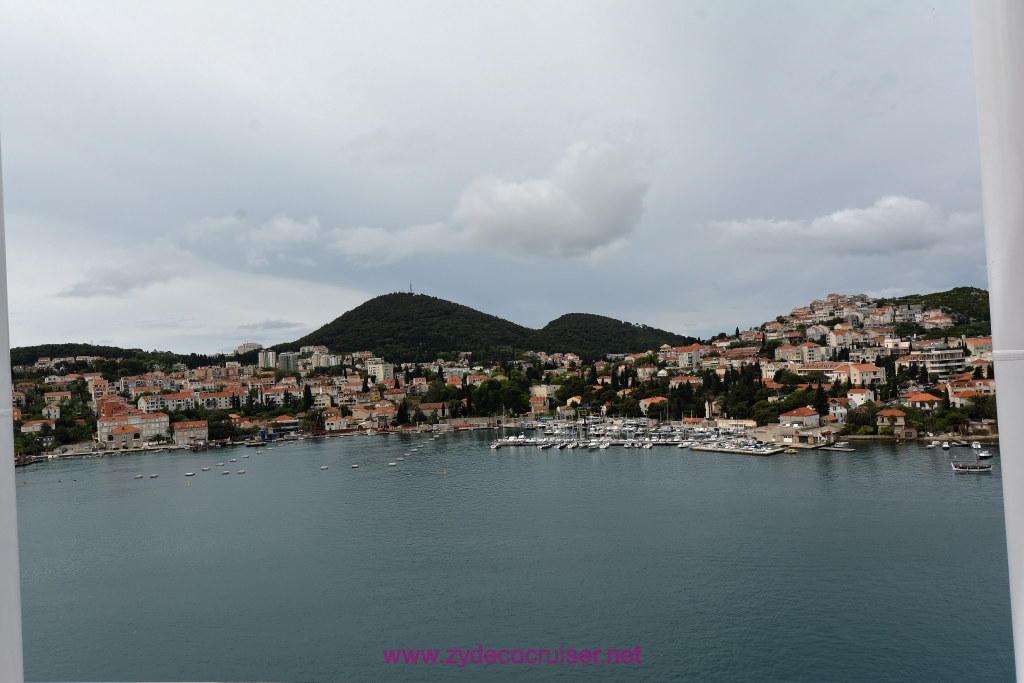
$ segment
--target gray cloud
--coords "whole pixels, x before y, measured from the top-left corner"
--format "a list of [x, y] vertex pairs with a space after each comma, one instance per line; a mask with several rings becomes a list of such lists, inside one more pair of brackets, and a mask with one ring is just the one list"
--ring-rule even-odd
[[404, 166], [421, 164], [432, 159], [436, 151], [436, 143], [433, 135], [430, 131], [419, 129], [409, 130], [402, 133], [396, 133], [383, 129], [378, 130], [355, 137], [345, 146], [356, 163], [365, 161], [378, 163], [388, 166]]
[[305, 327], [304, 323], [295, 322], [277, 319], [267, 320], [254, 323], [240, 325], [236, 328], [240, 331], [258, 331], [281, 330]]
[[58, 291], [55, 296], [66, 298], [123, 297], [133, 292], [168, 282], [176, 276], [174, 270], [165, 265], [161, 266], [146, 264], [119, 264], [106, 268], [94, 268], [87, 271], [84, 278]]

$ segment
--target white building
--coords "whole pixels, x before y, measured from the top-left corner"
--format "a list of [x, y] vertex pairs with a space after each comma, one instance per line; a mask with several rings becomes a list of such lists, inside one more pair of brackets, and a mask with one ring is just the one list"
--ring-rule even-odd
[[378, 383], [394, 379], [394, 366], [390, 363], [386, 363], [383, 359], [377, 358], [371, 358], [365, 364], [365, 368], [371, 384]]

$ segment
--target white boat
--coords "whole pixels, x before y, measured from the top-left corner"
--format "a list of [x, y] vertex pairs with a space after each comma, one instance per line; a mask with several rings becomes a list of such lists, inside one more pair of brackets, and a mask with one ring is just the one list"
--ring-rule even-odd
[[243, 474], [247, 471], [245, 469], [241, 469], [236, 472], [239, 474]]
[[202, 471], [208, 471], [212, 468], [208, 467], [204, 467], [203, 466]]
[[982, 447], [979, 441], [974, 441], [972, 442], [971, 443], [971, 448], [980, 450]]
[[988, 459], [993, 457], [993, 455], [990, 451], [986, 450], [980, 450], [977, 454], [977, 459]]
[[187, 477], [195, 476], [195, 472], [189, 472], [185, 473], [186, 478]]
[[133, 478], [138, 479], [144, 478], [142, 474], [138, 474]]
[[949, 449], [950, 447], [950, 445], [948, 441], [943, 441], [941, 445], [942, 448], [945, 449]]
[[230, 472], [226, 470], [225, 470], [221, 472], [222, 475], [226, 475], [230, 474]]
[[230, 459], [230, 462], [237, 462], [237, 458], [232, 458], [234, 459]]
[[224, 463], [222, 462], [220, 462], [216, 464], [218, 465], [216, 466], [220, 467], [224, 466]]
[[324, 465], [319, 468], [322, 470], [327, 470], [328, 468], [328, 466], [326, 465]]
[[358, 468], [358, 464], [353, 464], [352, 463], [351, 468]]
[[156, 478], [160, 475], [156, 474], [152, 474], [151, 473], [150, 478]]
[[395, 462], [390, 462], [389, 461], [388, 466], [395, 466], [398, 464]]
[[240, 457], [244, 458], [248, 458], [251, 456], [247, 455], [243, 455]]

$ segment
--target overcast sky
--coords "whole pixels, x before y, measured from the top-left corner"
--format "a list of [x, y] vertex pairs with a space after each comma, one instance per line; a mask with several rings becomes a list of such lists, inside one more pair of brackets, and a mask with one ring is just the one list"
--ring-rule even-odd
[[594, 313], [700, 336], [758, 324], [829, 293], [907, 294], [986, 284], [968, 3], [947, 1], [663, 2], [410, 2], [155, 2], [0, 0], [0, 121], [12, 345], [71, 341], [187, 352], [229, 351], [243, 341], [290, 342], [376, 295], [412, 288], [535, 328], [568, 311]]

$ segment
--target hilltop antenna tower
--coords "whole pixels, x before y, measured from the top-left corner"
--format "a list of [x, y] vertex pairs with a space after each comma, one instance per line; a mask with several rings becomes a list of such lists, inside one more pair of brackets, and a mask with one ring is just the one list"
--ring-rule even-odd
[[409, 294], [413, 294], [412, 282], [410, 280], [409, 285]]

